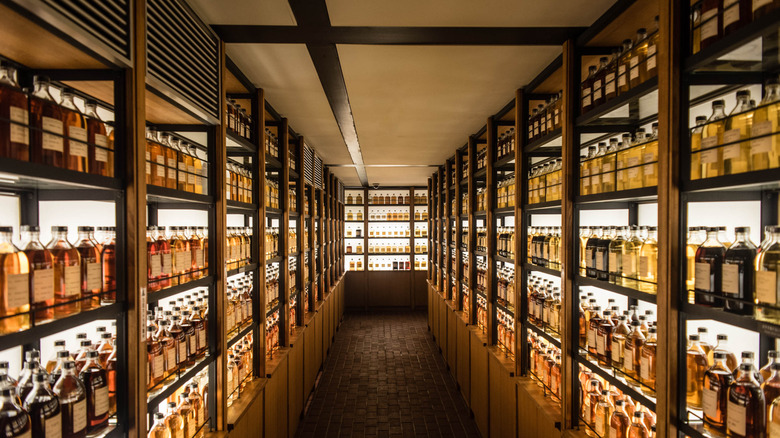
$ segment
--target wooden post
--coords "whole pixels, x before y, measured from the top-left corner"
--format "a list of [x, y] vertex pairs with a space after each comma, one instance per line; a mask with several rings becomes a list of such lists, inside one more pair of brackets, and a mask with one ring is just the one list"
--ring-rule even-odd
[[495, 256], [496, 252], [496, 223], [494, 211], [496, 207], [496, 194], [497, 186], [494, 165], [496, 149], [496, 128], [494, 118], [490, 117], [487, 121], [486, 138], [487, 136], [486, 157], [486, 215], [485, 223], [487, 234], [487, 244], [486, 253], [487, 257], [486, 288], [488, 324], [487, 337], [489, 345], [496, 345], [496, 331], [495, 288], [497, 283], [496, 278], [497, 273]]
[[279, 160], [281, 164], [279, 187], [279, 200], [282, 213], [279, 226], [279, 255], [281, 259], [279, 269], [279, 297], [283, 300], [280, 304], [281, 314], [279, 320], [279, 331], [281, 336], [280, 347], [289, 347], [291, 334], [290, 325], [290, 300], [289, 275], [289, 264], [286, 252], [289, 247], [289, 213], [290, 209], [288, 196], [289, 188], [289, 168], [288, 164], [290, 136], [288, 118], [282, 118], [279, 131]]
[[253, 189], [255, 193], [255, 201], [258, 207], [258, 216], [257, 233], [252, 242], [254, 257], [258, 264], [258, 277], [255, 282], [258, 290], [254, 296], [256, 300], [253, 310], [258, 327], [255, 331], [256, 350], [259, 357], [254, 358], [254, 370], [256, 376], [264, 377], [266, 373], [266, 345], [265, 341], [266, 335], [266, 307], [265, 284], [266, 262], [264, 241], [266, 228], [266, 206], [265, 151], [264, 141], [265, 137], [265, 104], [264, 93], [263, 89], [257, 89], [252, 104], [253, 121], [255, 125], [255, 141], [257, 149], [257, 156], [253, 159], [257, 162], [255, 166], [256, 172], [253, 179]]
[[515, 375], [520, 376], [524, 370], [523, 362], [529, 355], [526, 338], [527, 335], [521, 324], [527, 319], [527, 300], [523, 299], [523, 291], [525, 287], [522, 269], [523, 264], [527, 258], [523, 251], [522, 230], [528, 226], [524, 221], [523, 198], [522, 194], [526, 187], [525, 175], [523, 171], [525, 158], [524, 153], [525, 135], [522, 136], [524, 123], [527, 117], [527, 109], [524, 103], [523, 89], [517, 89], [515, 97], [515, 149], [514, 153], [515, 157], [514, 173], [515, 177], [514, 209], [515, 219], [514, 272], [515, 305], [514, 319], [515, 335]]
[[473, 254], [476, 249], [476, 220], [475, 216], [476, 206], [476, 187], [474, 177], [476, 170], [476, 140], [472, 135], [468, 139], [468, 233], [468, 249], [469, 271], [468, 285], [469, 289], [469, 306], [468, 325], [477, 324], [476, 311], [477, 302], [476, 297], [476, 256]]

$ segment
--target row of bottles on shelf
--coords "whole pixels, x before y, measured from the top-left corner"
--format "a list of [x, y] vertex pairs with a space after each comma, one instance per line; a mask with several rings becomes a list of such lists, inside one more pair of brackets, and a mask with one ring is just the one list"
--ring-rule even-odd
[[95, 227], [81, 225], [75, 245], [68, 242], [68, 227], [52, 226], [52, 240], [45, 247], [40, 241], [39, 227], [25, 225], [21, 227], [22, 247], [18, 248], [12, 240], [13, 227], [0, 227], [0, 259], [5, 267], [0, 272], [0, 284], [4, 285], [0, 291], [0, 335], [28, 329], [31, 325], [67, 316], [116, 302], [116, 235], [114, 227], [98, 227], [102, 235], [98, 240], [94, 235]]
[[514, 227], [506, 227], [497, 228], [497, 251], [499, 256], [514, 260], [515, 256], [515, 238]]
[[532, 274], [528, 278], [527, 288], [528, 316], [529, 321], [542, 329], [560, 333], [561, 326], [562, 306], [561, 292], [555, 281], [546, 279]]
[[235, 163], [228, 162], [226, 173], [226, 199], [246, 203], [253, 203], [253, 176], [251, 171]]
[[580, 156], [580, 195], [588, 195], [648, 187], [658, 186], [658, 123], [653, 123], [651, 133], [646, 135], [644, 129], [638, 129], [633, 137], [627, 133], [621, 136], [622, 141], [617, 138], [610, 139], [609, 143], [601, 142], [596, 146], [589, 146], [587, 156]]
[[528, 180], [528, 203], [533, 204], [547, 202], [557, 201], [561, 199], [562, 189], [562, 159], [558, 158], [553, 160], [548, 161], [543, 164], [532, 167], [529, 173]]
[[363, 254], [363, 246], [361, 242], [356, 242], [353, 252], [353, 247], [351, 242], [346, 243], [345, 252], [347, 254], [356, 254], [358, 255]]
[[267, 360], [271, 360], [273, 358], [274, 354], [280, 347], [280, 337], [279, 328], [280, 308], [277, 308], [272, 312], [266, 315], [266, 327], [266, 356]]
[[692, 53], [697, 53], [755, 20], [767, 14], [780, 6], [777, 1], [767, 0], [757, 0], [747, 1], [727, 0], [705, 1], [699, 0], [691, 4], [692, 11], [690, 24], [692, 32]]
[[476, 312], [476, 316], [477, 326], [485, 333], [487, 329], [488, 323], [487, 302], [486, 297], [480, 294], [476, 294], [476, 306], [477, 304]]
[[515, 206], [515, 174], [509, 174], [498, 183], [496, 196], [497, 208], [506, 208]]
[[227, 365], [227, 392], [228, 394], [227, 403], [229, 407], [237, 400], [238, 400], [245, 389], [247, 384], [254, 378], [253, 365], [253, 334], [250, 332], [229, 349]]
[[33, 80], [34, 86], [32, 93], [19, 87], [16, 76], [16, 69], [6, 63], [0, 63], [0, 139], [0, 157], [43, 164], [91, 174], [114, 177], [114, 130], [101, 120], [97, 112], [98, 103], [93, 100], [86, 100], [84, 113], [76, 106], [74, 90], [67, 88], [61, 89], [61, 99], [58, 103], [50, 92], [50, 81], [48, 77], [36, 75]]
[[209, 419], [208, 394], [209, 389], [208, 380], [208, 369], [204, 369], [167, 399], [166, 412], [155, 412], [154, 417], [154, 422], [146, 438], [170, 438], [177, 437], [186, 438], [201, 437], [205, 435], [204, 426]]
[[396, 253], [401, 254], [410, 254], [410, 245], [408, 241], [404, 239], [403, 243], [399, 242], [379, 242], [375, 243], [373, 242], [369, 242], [368, 249], [368, 253], [373, 254], [392, 254]]
[[226, 316], [226, 330], [228, 333], [253, 320], [253, 273], [249, 272], [239, 279], [229, 280], [227, 287]]
[[657, 265], [658, 244], [657, 239], [657, 227], [633, 226], [611, 227], [580, 227], [580, 267], [585, 270], [585, 276], [650, 293], [655, 293], [658, 274]]
[[562, 120], [561, 116], [562, 102], [562, 90], [557, 94], [547, 99], [544, 104], [540, 104], [535, 108], [531, 109], [531, 114], [528, 119], [528, 130], [527, 137], [529, 143], [545, 136], [553, 131], [561, 128]]
[[228, 270], [236, 269], [249, 263], [251, 259], [251, 244], [253, 237], [253, 232], [251, 227], [227, 227], [226, 231], [227, 243], [227, 255], [226, 266]]
[[[498, 160], [502, 159], [508, 156], [514, 156], [515, 146], [515, 131], [513, 126], [499, 135], [497, 143], [497, 148], [496, 155]], [[457, 173], [453, 171], [453, 176]]]
[[559, 348], [532, 332], [529, 332], [527, 339], [530, 354], [529, 367], [529, 372], [532, 379], [540, 386], [548, 390], [559, 400], [561, 396], [561, 353]]
[[98, 432], [107, 427], [109, 418], [116, 413], [116, 355], [113, 334], [103, 331], [100, 342], [92, 345], [91, 341], [82, 341], [82, 346], [75, 356], [65, 349], [65, 341], [55, 341], [56, 355], [44, 369], [39, 351], [33, 349], [26, 352], [24, 365], [18, 380], [10, 376], [8, 362], [0, 362], [0, 412], [3, 418], [3, 437], [41, 437], [56, 436], [81, 437]]
[[735, 227], [735, 240], [730, 241], [725, 233], [725, 227], [691, 227], [686, 248], [687, 268], [686, 284], [696, 304], [724, 309], [728, 312], [744, 315], [753, 315], [758, 319], [780, 324], [780, 312], [775, 307], [778, 301], [778, 260], [780, 260], [780, 226], [766, 226], [764, 239], [758, 247], [749, 239], [750, 227]]
[[[349, 228], [345, 230], [345, 234], [347, 238], [363, 238], [362, 228]], [[400, 233], [404, 232], [403, 231], [399, 230], [393, 230], [393, 234], [397, 231]], [[372, 229], [371, 231], [372, 235], [374, 232]], [[404, 237], [402, 236], [397, 236], [400, 237]], [[370, 236], [373, 237], [375, 236]]]
[[265, 276], [265, 297], [267, 310], [274, 308], [278, 304], [279, 298], [280, 288], [279, 284], [280, 280], [280, 268], [278, 263], [274, 263], [267, 266]]
[[487, 228], [480, 227], [477, 228], [476, 245], [476, 250], [480, 252], [486, 252], [488, 243], [487, 239]]
[[589, 66], [587, 78], [581, 83], [581, 111], [584, 113], [618, 96], [638, 87], [647, 81], [657, 76], [657, 45], [659, 41], [658, 22], [658, 16], [655, 16], [653, 31], [649, 35], [645, 28], [638, 28], [635, 41], [624, 39], [622, 46], [614, 50], [611, 57], [600, 57], [598, 66]]
[[409, 271], [411, 268], [411, 263], [408, 257], [390, 257], [386, 256], [384, 257], [375, 257], [369, 258], [368, 265], [368, 271]]
[[146, 184], [198, 194], [206, 194], [208, 190], [208, 163], [198, 157], [197, 147], [167, 133], [159, 133], [154, 129], [147, 126], [146, 135]]
[[736, 355], [727, 346], [728, 336], [721, 334], [717, 335], [717, 343], [715, 347], [706, 340], [707, 332], [706, 328], [699, 328], [699, 333], [689, 335], [686, 356], [687, 381], [686, 388], [686, 400], [688, 408], [701, 411], [706, 427], [712, 430], [733, 436], [746, 437], [774, 436], [780, 426], [780, 364], [777, 351], [769, 351], [767, 363], [759, 370], [755, 362], [754, 351], [742, 351], [741, 362], [738, 364]]
[[479, 187], [476, 192], [476, 211], [481, 212], [486, 211], [487, 207], [487, 192], [485, 187]]
[[487, 148], [485, 147], [481, 147], [483, 148], [478, 148], [476, 152], [476, 170], [479, 171], [485, 168], [486, 167], [487, 159]]
[[347, 193], [346, 198], [346, 205], [363, 205], [363, 198], [362, 193], [358, 193], [353, 196], [353, 194], [351, 193]]
[[500, 308], [496, 308], [497, 337], [496, 342], [500, 349], [504, 352], [507, 357], [514, 359], [515, 355], [515, 323], [513, 314]]
[[279, 188], [277, 181], [269, 178], [265, 178], [266, 185], [265, 186], [265, 207], [270, 208], [277, 209], [281, 209], [280, 205]]
[[370, 221], [410, 221], [410, 214], [408, 210], [393, 210], [391, 211], [370, 211], [368, 217]]
[[226, 112], [228, 128], [247, 140], [251, 140], [252, 136], [252, 118], [243, 107], [233, 99], [227, 100]]
[[288, 200], [289, 210], [292, 212], [298, 212], [297, 196], [296, 189], [294, 188], [289, 188], [288, 191]]
[[265, 153], [269, 155], [274, 158], [279, 158], [279, 140], [276, 134], [272, 132], [273, 131], [267, 128], [265, 130], [264, 143]]
[[288, 237], [289, 255], [298, 254], [297, 228], [291, 226], [288, 230]]
[[496, 297], [498, 301], [502, 306], [507, 307], [510, 311], [514, 311], [515, 305], [515, 273], [513, 265], [506, 264], [502, 267], [497, 269]]
[[[469, 197], [467, 192], [461, 195], [461, 209], [460, 214], [468, 214], [469, 210]], [[455, 207], [453, 202], [453, 204], [453, 210]]]
[[363, 214], [362, 210], [357, 210], [359, 211], [354, 212], [350, 210], [346, 212], [346, 220], [349, 221], [363, 221]]
[[[275, 227], [270, 227], [265, 229], [265, 237], [264, 246], [265, 256], [266, 260], [274, 258], [279, 256], [279, 229]], [[294, 232], [294, 228], [290, 228], [290, 231]]]
[[152, 292], [196, 280], [207, 275], [208, 263], [208, 233], [206, 227], [168, 227], [167, 232], [165, 227], [147, 226], [147, 248], [148, 290]]
[[776, 77], [766, 81], [764, 98], [758, 106], [750, 97], [750, 90], [739, 90], [735, 107], [726, 116], [724, 99], [712, 101], [712, 113], [708, 118], [696, 117], [696, 125], [691, 132], [691, 180], [777, 168], [780, 167], [780, 132], [779, 128], [780, 116], [780, 83]]
[[363, 269], [363, 262], [362, 258], [357, 258], [359, 259], [350, 259], [349, 262], [349, 270], [352, 271], [362, 271]]

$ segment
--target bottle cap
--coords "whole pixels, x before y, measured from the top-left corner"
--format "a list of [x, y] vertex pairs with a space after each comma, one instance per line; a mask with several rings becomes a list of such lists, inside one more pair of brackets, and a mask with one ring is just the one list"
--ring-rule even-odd
[[52, 232], [66, 232], [68, 231], [68, 227], [66, 226], [52, 226], [51, 229]]
[[699, 341], [699, 335], [695, 334], [691, 334], [690, 336], [689, 334], [689, 340], [692, 341]]
[[749, 233], [750, 231], [750, 227], [748, 226], [744, 226], [740, 227], [735, 227], [735, 232], [738, 233]]
[[718, 106], [725, 106], [725, 101], [723, 100], [716, 100], [712, 102], [712, 105], [713, 107]]
[[59, 350], [56, 355], [58, 359], [61, 358], [67, 358], [70, 356], [70, 352], [67, 350]]
[[81, 232], [92, 232], [94, 231], [94, 227], [90, 226], [78, 226], [78, 231]]
[[31, 225], [21, 225], [20, 227], [20, 231], [23, 232], [39, 232], [40, 230], [39, 226]]
[[728, 340], [728, 336], [724, 334], [718, 334], [717, 336], [717, 340], [719, 341], [724, 340]]
[[713, 355], [714, 359], [725, 359], [727, 355], [727, 354], [723, 352], [719, 352], [715, 351], [717, 352], [713, 352]]
[[754, 357], [754, 353], [750, 351], [743, 351], [741, 354], [741, 358], [744, 359], [753, 359]]

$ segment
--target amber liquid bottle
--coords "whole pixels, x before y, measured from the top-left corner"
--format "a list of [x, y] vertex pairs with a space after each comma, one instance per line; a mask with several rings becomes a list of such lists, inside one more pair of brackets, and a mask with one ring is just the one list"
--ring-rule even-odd
[[588, 69], [588, 75], [586, 79], [582, 82], [581, 87], [581, 113], [584, 113], [593, 108], [593, 98], [592, 91], [593, 83], [595, 79], [595, 75], [597, 70], [597, 66], [590, 66]]
[[16, 70], [4, 61], [0, 61], [0, 157], [26, 161], [30, 160], [30, 147], [28, 100], [27, 96], [20, 88], [15, 77]]
[[641, 364], [641, 350], [645, 342], [645, 338], [640, 329], [640, 321], [632, 321], [631, 324], [632, 330], [626, 339], [623, 354], [623, 370], [625, 374], [638, 381]]
[[640, 381], [648, 388], [643, 388], [643, 390], [650, 395], [654, 395], [656, 387], [656, 369], [657, 347], [657, 331], [656, 327], [650, 327], [648, 330], [648, 336], [641, 350], [640, 357]]
[[169, 137], [164, 134], [161, 136], [162, 150], [165, 157], [166, 172], [165, 183], [165, 187], [172, 189], [177, 189], [178, 184], [177, 181], [177, 176], [178, 156], [177, 151], [173, 149], [169, 142], [167, 141]]
[[44, 373], [37, 373], [33, 375], [33, 388], [24, 400], [23, 405], [24, 409], [30, 414], [31, 422], [31, 432], [33, 437], [39, 437], [60, 436], [62, 429], [62, 420], [60, 404], [56, 394], [52, 391]]
[[190, 366], [194, 364], [198, 354], [197, 338], [197, 334], [190, 320], [191, 315], [189, 311], [183, 311], [180, 325], [185, 335], [186, 348], [187, 358], [186, 365]]
[[62, 437], [73, 438], [81, 438], [86, 437], [88, 424], [87, 417], [87, 402], [86, 389], [83, 383], [75, 374], [75, 363], [71, 361], [66, 361], [63, 366], [61, 378], [59, 378], [53, 388], [53, 392], [58, 396], [60, 401], [62, 414]]
[[12, 227], [0, 227], [0, 318], [0, 334], [16, 332], [29, 328], [30, 322], [29, 262], [25, 253], [20, 251], [12, 242]]
[[192, 264], [191, 269], [191, 278], [194, 280], [198, 279], [205, 275], [204, 268], [205, 270], [205, 265], [204, 250], [202, 246], [203, 243], [201, 239], [197, 234], [196, 228], [190, 228], [187, 233], [189, 236], [189, 246], [191, 253]]
[[13, 388], [2, 388], [0, 391], [0, 429], [4, 434], [3, 436], [9, 438], [30, 438], [31, 434], [32, 426], [30, 417], [26, 411], [20, 406], [17, 403]]
[[89, 151], [86, 119], [75, 105], [74, 100], [73, 89], [65, 88], [62, 93], [62, 98], [61, 105], [66, 137], [65, 148], [67, 168], [71, 170], [82, 172], [89, 172], [88, 165]]
[[720, 39], [722, 36], [722, 10], [723, 4], [722, 0], [703, 0], [701, 8], [701, 24], [700, 31], [701, 35], [700, 48], [704, 49]]
[[722, 267], [725, 254], [725, 248], [721, 242], [717, 239], [718, 227], [707, 227], [707, 240], [700, 245], [696, 252], [695, 259], [695, 286], [696, 292], [695, 299], [695, 303], [707, 306], [719, 307], [723, 306], [723, 300], [719, 289], [722, 279]]
[[754, 376], [752, 364], [744, 364], [740, 366], [739, 373], [733, 384], [729, 387], [728, 394], [727, 421], [727, 429], [729, 436], [738, 437], [764, 437], [766, 430], [766, 400], [762, 391]]
[[626, 438], [631, 422], [631, 420], [625, 410], [624, 404], [625, 404], [624, 400], [619, 399], [614, 401], [615, 407], [610, 419], [609, 426], [609, 436], [612, 437]]
[[168, 413], [164, 419], [165, 428], [166, 428], [169, 438], [184, 438], [184, 422], [182, 418], [177, 411], [175, 402], [168, 402]]
[[108, 425], [109, 409], [109, 393], [108, 380], [106, 371], [101, 365], [99, 359], [99, 353], [96, 351], [90, 351], [87, 355], [87, 362], [80, 372], [79, 377], [86, 389], [87, 411], [88, 432], [93, 432], [102, 428]]
[[54, 282], [55, 304], [54, 314], [55, 318], [61, 318], [81, 311], [81, 264], [79, 251], [70, 244], [67, 239], [67, 227], [59, 226], [52, 226], [53, 238], [46, 247], [52, 255], [54, 263]]
[[714, 355], [715, 364], [705, 372], [703, 383], [703, 391], [702, 395], [704, 419], [707, 427], [724, 432], [726, 427], [726, 417], [728, 398], [728, 389], [733, 380], [732, 374], [726, 364], [726, 354], [719, 352]]
[[687, 378], [686, 382], [686, 400], [689, 408], [702, 409], [703, 383], [704, 374], [709, 367], [706, 355], [699, 344], [699, 335], [689, 335], [690, 344], [687, 350], [686, 357]]
[[30, 116], [32, 121], [31, 152], [31, 159], [34, 162], [59, 167], [66, 167], [63, 116], [62, 109], [55, 101], [49, 92], [49, 78], [44, 76], [34, 76], [34, 91], [30, 98]]
[[154, 414], [155, 421], [146, 438], [171, 438], [169, 434], [166, 429], [164, 421], [165, 415], [159, 412]]
[[105, 123], [102, 121], [97, 113], [97, 102], [93, 100], [88, 100], [85, 105], [87, 130], [89, 149], [88, 166], [90, 173], [110, 177], [114, 176], [113, 161], [113, 142], [109, 141], [108, 131]]
[[39, 240], [39, 228], [35, 226], [22, 225], [21, 231], [24, 242], [22, 249], [28, 258], [30, 265], [30, 301], [34, 311], [34, 319], [36, 323], [48, 321], [54, 318], [54, 281], [53, 258], [51, 254], [42, 244]]
[[146, 341], [147, 345], [147, 366], [148, 372], [147, 385], [147, 389], [150, 389], [164, 380], [165, 376], [165, 358], [162, 344], [156, 336], [157, 331], [151, 321], [148, 321], [147, 326], [147, 337]]
[[159, 254], [161, 258], [161, 268], [160, 281], [158, 282], [160, 289], [163, 289], [171, 286], [177, 284], [172, 282], [173, 264], [172, 249], [170, 243], [165, 234], [165, 227], [158, 227], [156, 236], [157, 242], [156, 246], [157, 248], [157, 254]]
[[190, 390], [188, 396], [190, 403], [193, 407], [198, 427], [202, 426], [206, 422], [207, 418], [207, 414], [208, 410], [206, 408], [205, 401], [200, 392], [197, 383], [193, 383], [189, 385]]
[[178, 369], [177, 354], [176, 342], [170, 334], [168, 329], [169, 329], [170, 322], [166, 320], [161, 320], [159, 323], [159, 327], [157, 332], [155, 335], [155, 339], [161, 346], [164, 359], [165, 370], [164, 374], [164, 378], [176, 373]]
[[102, 244], [101, 258], [102, 278], [102, 294], [100, 300], [100, 304], [111, 304], [116, 302], [116, 292], [117, 288], [116, 281], [116, 227], [99, 227], [98, 229], [104, 232], [106, 237]]
[[78, 226], [78, 242], [76, 245], [81, 261], [81, 294], [83, 299], [81, 303], [82, 310], [89, 310], [100, 306], [100, 294], [102, 290], [102, 279], [101, 256], [99, 249], [96, 247], [91, 236], [94, 231], [94, 227], [86, 226]]
[[176, 362], [178, 367], [184, 367], [189, 365], [187, 350], [187, 340], [186, 335], [180, 324], [181, 320], [181, 316], [177, 315], [173, 315], [170, 326], [168, 329], [169, 336], [173, 339], [176, 351]]
[[753, 315], [753, 306], [728, 298], [752, 303], [755, 297], [754, 290], [755, 272], [754, 263], [756, 256], [756, 246], [749, 240], [750, 227], [745, 227], [735, 227], [736, 241], [726, 250], [722, 270], [722, 276], [721, 289], [726, 299], [725, 307], [728, 312], [744, 315]]
[[771, 367], [771, 375], [761, 386], [761, 388], [764, 393], [766, 404], [767, 423], [769, 424], [769, 436], [771, 436], [772, 412], [772, 407], [774, 403], [780, 396], [780, 363], [773, 363]]

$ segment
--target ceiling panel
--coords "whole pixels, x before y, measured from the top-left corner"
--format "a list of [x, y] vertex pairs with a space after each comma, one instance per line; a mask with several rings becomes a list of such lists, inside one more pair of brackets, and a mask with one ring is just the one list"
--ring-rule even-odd
[[[365, 164], [440, 164], [467, 142], [467, 138], [485, 124], [488, 117], [497, 112], [514, 97], [516, 89], [526, 84], [560, 53], [560, 48], [550, 47], [376, 46], [338, 46], [339, 54]], [[369, 183], [373, 181], [369, 172]]]
[[353, 187], [362, 186], [357, 173], [354, 167], [329, 167], [328, 170], [338, 178], [347, 187]]
[[377, 183], [381, 186], [427, 186], [427, 179], [436, 171], [436, 167], [368, 167], [366, 170], [370, 186]]
[[306, 143], [311, 147], [315, 148], [326, 164], [353, 164], [305, 45], [283, 45], [229, 44], [227, 48], [227, 53], [240, 69], [255, 85], [265, 90], [265, 98], [283, 117], [287, 117], [293, 129], [304, 136]]
[[227, 2], [208, 0], [188, 0], [188, 2], [204, 21], [210, 24], [253, 25], [297, 25], [294, 16], [287, 0], [231, 0]]
[[563, 0], [549, 1], [527, 0], [484, 0], [480, 1], [468, 0], [397, 0], [393, 1], [377, 0], [326, 0], [332, 25], [337, 26], [474, 26], [499, 27], [564, 26], [590, 26], [615, 0]]

